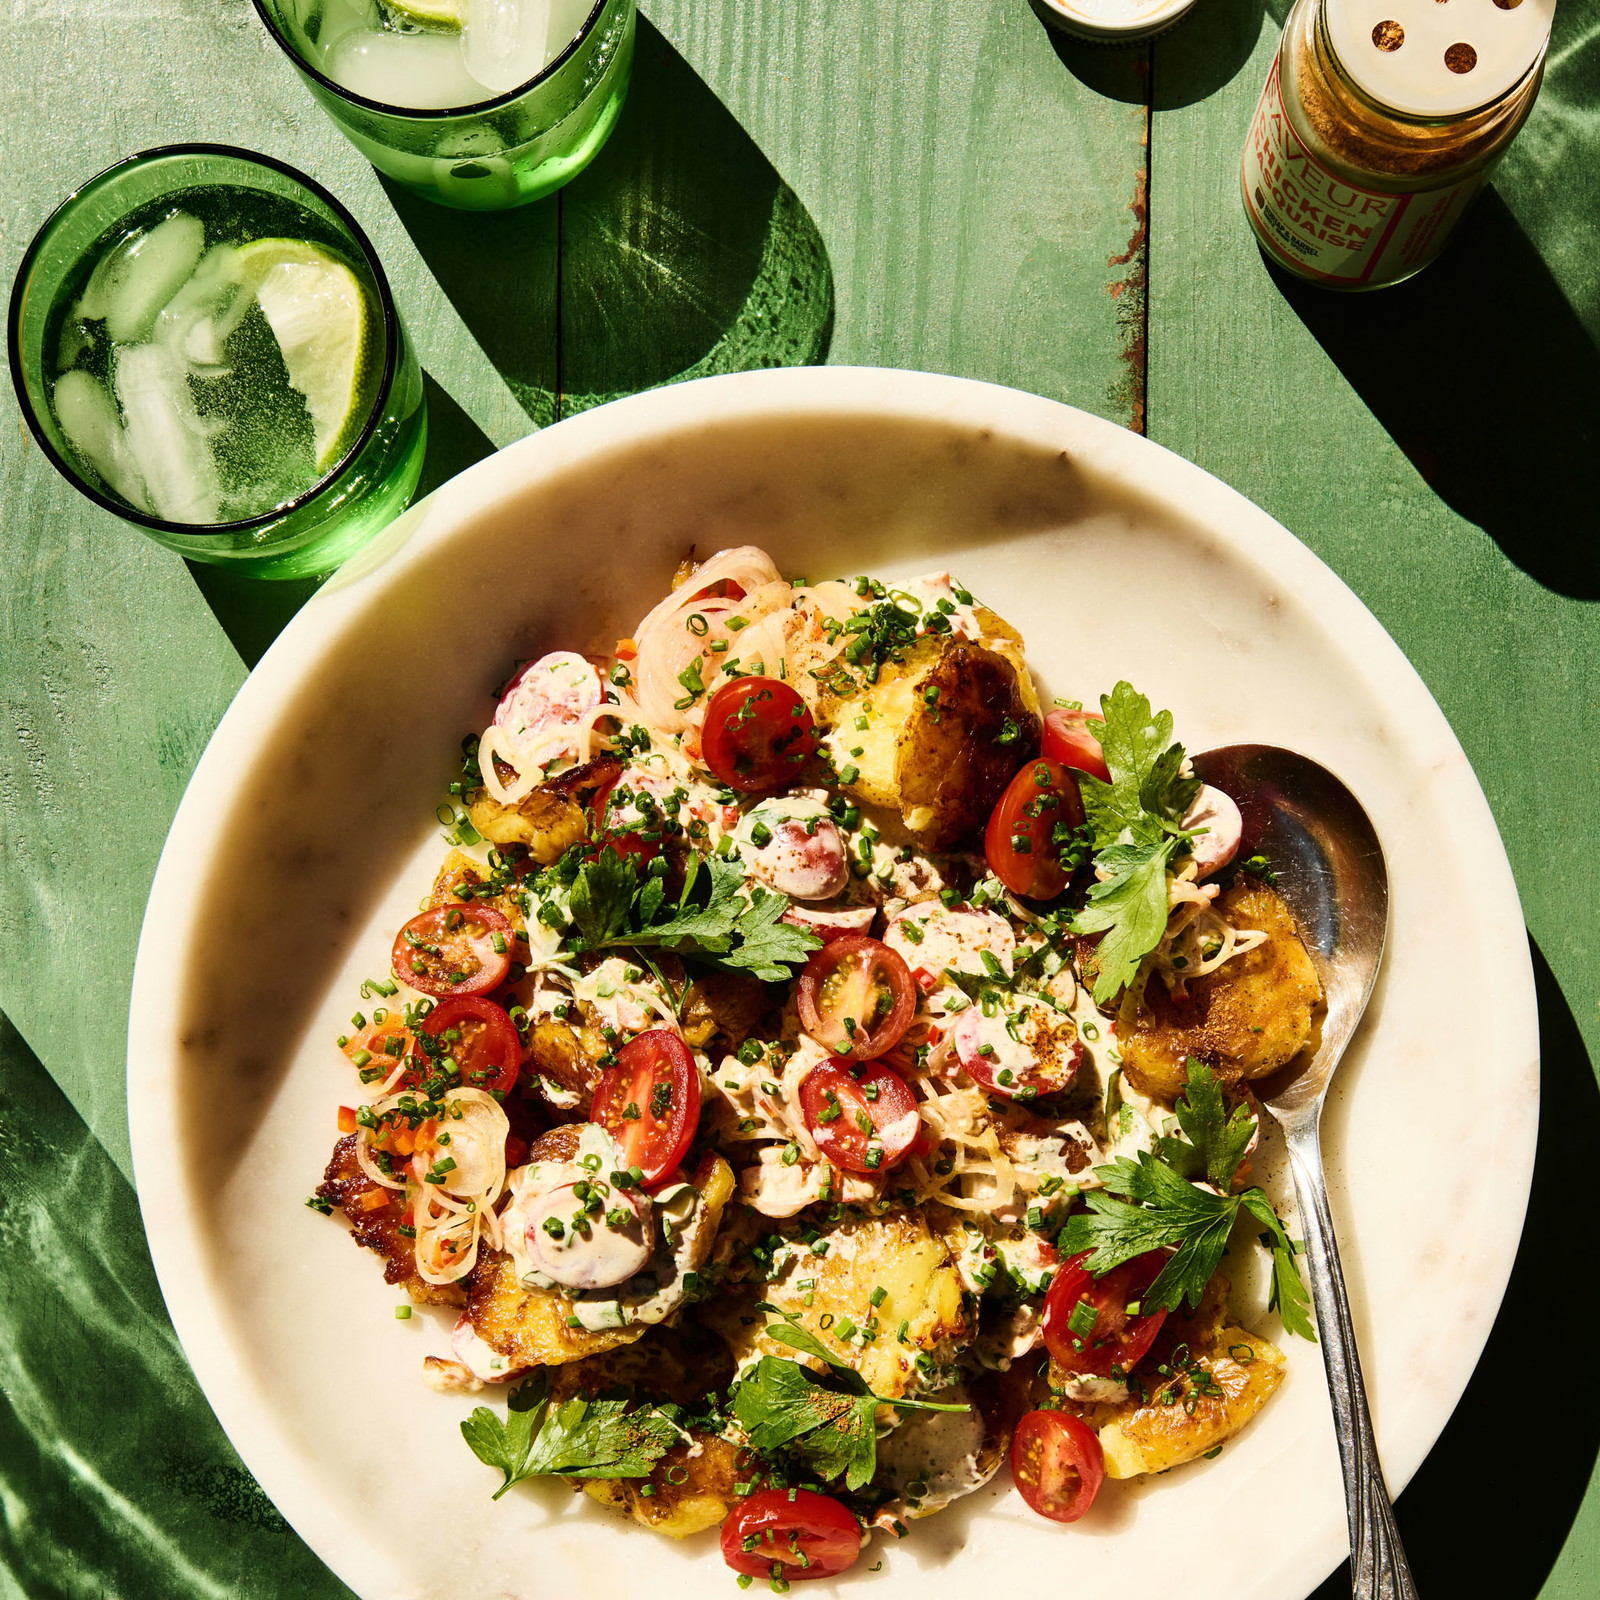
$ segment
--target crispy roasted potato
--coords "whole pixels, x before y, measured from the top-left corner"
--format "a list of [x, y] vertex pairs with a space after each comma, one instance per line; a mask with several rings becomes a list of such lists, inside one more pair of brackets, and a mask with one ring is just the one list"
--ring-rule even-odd
[[[430, 908], [460, 903], [464, 898], [462, 892], [463, 886], [483, 884], [488, 875], [483, 865], [462, 850], [453, 850], [436, 876], [428, 902]], [[506, 894], [484, 897], [472, 896], [474, 902], [488, 905], [501, 912], [520, 930], [526, 925], [521, 906]]]
[[695, 979], [689, 988], [683, 1008], [683, 1037], [692, 1048], [703, 1049], [719, 1034], [726, 1040], [726, 1049], [735, 1050], [753, 1032], [773, 1002], [774, 991], [770, 986], [747, 974], [712, 970]]
[[[946, 1247], [919, 1213], [892, 1213], [880, 1218], [849, 1218], [826, 1233], [827, 1253], [791, 1263], [781, 1279], [726, 1293], [702, 1307], [702, 1316], [727, 1339], [737, 1361], [761, 1353], [796, 1358], [796, 1351], [766, 1335], [769, 1315], [752, 1309], [763, 1300], [791, 1313], [830, 1350], [856, 1369], [876, 1393], [889, 1398], [909, 1393], [919, 1385], [916, 1356], [925, 1351], [943, 1366], [971, 1337], [975, 1327], [965, 1308], [959, 1274]], [[834, 1331], [842, 1314], [858, 1327], [876, 1326], [880, 1336], [866, 1345], [841, 1340]], [[870, 1297], [880, 1287], [886, 1292], [875, 1308]], [[902, 1322], [908, 1326], [904, 1343], [897, 1336]]]
[[[623, 1511], [651, 1530], [681, 1539], [719, 1525], [739, 1500], [736, 1487], [742, 1476], [737, 1469], [739, 1448], [718, 1437], [693, 1429], [691, 1442], [674, 1445], [656, 1464], [647, 1478], [581, 1480], [585, 1493], [602, 1503]], [[645, 1485], [651, 1486], [649, 1495], [642, 1492]]]
[[675, 1326], [666, 1323], [651, 1327], [644, 1339], [564, 1366], [551, 1373], [550, 1386], [551, 1397], [560, 1402], [579, 1394], [596, 1395], [623, 1388], [637, 1398], [697, 1407], [709, 1392], [725, 1388], [733, 1376], [734, 1366], [724, 1340], [694, 1318], [684, 1318]]
[[926, 849], [945, 850], [981, 828], [1016, 769], [1037, 750], [1042, 725], [1039, 704], [1016, 630], [981, 605], [975, 610], [982, 633], [977, 641], [925, 634], [907, 650], [902, 663], [885, 662], [875, 683], [866, 685], [853, 674], [835, 672], [835, 651], [822, 632], [798, 623], [788, 640], [789, 677], [807, 698], [820, 723], [850, 729], [850, 763], [858, 772], [846, 791], [867, 804], [899, 809], [910, 832]]
[[569, 1327], [567, 1321], [573, 1310], [571, 1301], [561, 1290], [522, 1286], [510, 1255], [485, 1251], [469, 1281], [467, 1308], [475, 1331], [498, 1353], [530, 1366], [560, 1366], [640, 1339], [647, 1330], [644, 1324], [599, 1330]]
[[401, 1221], [401, 1200], [398, 1193], [372, 1181], [360, 1168], [355, 1152], [357, 1135], [351, 1134], [338, 1139], [316, 1195], [339, 1207], [351, 1223], [351, 1237], [359, 1245], [377, 1252], [383, 1259], [385, 1282], [404, 1287], [414, 1302], [460, 1306], [467, 1298], [464, 1284], [433, 1285], [417, 1274], [414, 1245], [397, 1231]]
[[1128, 1077], [1142, 1093], [1171, 1102], [1185, 1089], [1187, 1057], [1208, 1063], [1221, 1081], [1229, 1083], [1265, 1076], [1290, 1062], [1311, 1039], [1314, 1012], [1322, 1000], [1321, 984], [1285, 903], [1271, 888], [1244, 877], [1215, 902], [1215, 908], [1234, 928], [1266, 932], [1266, 942], [1230, 960], [1216, 971], [1189, 982], [1187, 999], [1174, 1001], [1158, 977], [1149, 982], [1132, 1019], [1119, 1024], [1119, 1046]]
[[531, 791], [514, 806], [502, 805], [482, 789], [473, 792], [468, 808], [469, 819], [480, 834], [494, 844], [525, 844], [536, 863], [549, 866], [573, 845], [582, 842], [589, 830], [588, 801], [597, 791], [614, 783], [622, 765], [615, 758], [603, 757], [570, 769]]
[[[530, 1069], [567, 1096], [577, 1095], [585, 1106], [590, 1102], [602, 1072], [598, 1059], [610, 1048], [600, 1032], [597, 1017], [581, 1018], [576, 1025], [550, 1017], [541, 1017], [530, 1031], [527, 1058]], [[581, 1014], [592, 1009], [580, 1002], [577, 1007]]]
[[1162, 1404], [1165, 1386], [1160, 1378], [1149, 1378], [1149, 1400], [1131, 1402], [1098, 1428], [1108, 1477], [1120, 1479], [1162, 1471], [1199, 1458], [1239, 1432], [1257, 1413], [1283, 1380], [1286, 1363], [1283, 1355], [1273, 1344], [1236, 1326], [1224, 1326], [1217, 1334], [1215, 1345], [1206, 1353], [1193, 1355], [1193, 1364], [1210, 1374], [1211, 1383], [1199, 1388], [1192, 1375], [1184, 1378], [1172, 1403]]
[[[486, 1251], [468, 1281], [467, 1309], [477, 1334], [497, 1352], [530, 1366], [559, 1366], [638, 1341], [652, 1325], [639, 1322], [622, 1328], [592, 1330], [567, 1325], [574, 1308], [571, 1299], [560, 1290], [521, 1285], [510, 1255]], [[702, 1205], [690, 1227], [689, 1270], [699, 1270], [709, 1258], [726, 1204], [735, 1184], [729, 1164], [713, 1152], [702, 1157], [692, 1179], [702, 1198]], [[544, 1133], [529, 1152], [532, 1161], [572, 1160], [578, 1148], [578, 1126], [565, 1125]]]
[[[687, 1317], [679, 1327], [656, 1326], [639, 1342], [563, 1368], [552, 1376], [551, 1395], [559, 1400], [576, 1393], [594, 1394], [622, 1388], [636, 1398], [696, 1407], [707, 1393], [725, 1388], [733, 1374], [733, 1363], [721, 1338]], [[644, 1479], [581, 1479], [582, 1489], [597, 1501], [625, 1511], [646, 1527], [679, 1539], [719, 1524], [737, 1500], [737, 1448], [719, 1438], [691, 1429], [692, 1441], [674, 1446]]]

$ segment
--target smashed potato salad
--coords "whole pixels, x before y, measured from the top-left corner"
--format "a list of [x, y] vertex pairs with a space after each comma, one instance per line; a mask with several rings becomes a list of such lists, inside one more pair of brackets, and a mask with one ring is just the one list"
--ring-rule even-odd
[[984, 1484], [1005, 1459], [1028, 1506], [1059, 1523], [1082, 1518], [1107, 1480], [1157, 1473], [1215, 1452], [1264, 1406], [1284, 1376], [1284, 1355], [1232, 1311], [1219, 1263], [1240, 1213], [1272, 1254], [1273, 1305], [1288, 1332], [1312, 1336], [1293, 1243], [1249, 1169], [1260, 1117], [1249, 1083], [1288, 1064], [1310, 1041], [1322, 999], [1316, 971], [1261, 858], [1243, 859], [1238, 807], [1193, 776], [1168, 715], [1121, 682], [1092, 710], [1040, 700], [1017, 633], [945, 572], [907, 583], [786, 580], [761, 550], [741, 547], [681, 570], [672, 591], [608, 657], [555, 652], [515, 673], [441, 809], [453, 850], [339, 1043], [363, 1085], [311, 1206], [341, 1213], [413, 1301], [456, 1308], [451, 1349], [424, 1364], [435, 1387], [505, 1395], [461, 1424], [468, 1445], [503, 1481], [559, 1474], [648, 1527], [678, 1538], [718, 1527], [729, 1566], [776, 1589], [850, 1567], [876, 1528], [894, 1534]]

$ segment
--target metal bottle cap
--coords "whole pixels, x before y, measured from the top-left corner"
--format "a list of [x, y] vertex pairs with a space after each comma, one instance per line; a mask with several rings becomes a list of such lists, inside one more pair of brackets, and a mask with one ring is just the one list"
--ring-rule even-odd
[[1358, 87], [1374, 100], [1402, 114], [1446, 121], [1494, 102], [1521, 81], [1546, 48], [1556, 0], [1325, 0], [1324, 15], [1329, 39], [1341, 65]]

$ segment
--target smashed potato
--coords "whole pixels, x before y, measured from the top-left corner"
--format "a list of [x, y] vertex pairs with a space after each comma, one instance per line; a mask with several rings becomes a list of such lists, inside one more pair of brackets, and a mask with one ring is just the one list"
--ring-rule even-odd
[[1263, 944], [1235, 956], [1217, 971], [1189, 981], [1187, 999], [1175, 1002], [1159, 979], [1150, 980], [1130, 1023], [1119, 1024], [1119, 1047], [1129, 1080], [1144, 1094], [1171, 1101], [1185, 1090], [1187, 1058], [1204, 1061], [1225, 1084], [1265, 1076], [1290, 1062], [1311, 1040], [1314, 1013], [1323, 998], [1320, 982], [1286, 905], [1274, 890], [1245, 877], [1215, 901], [1215, 908], [1234, 928], [1263, 931], [1268, 937]]
[[1162, 1403], [1167, 1388], [1153, 1387], [1162, 1380], [1151, 1379], [1148, 1400], [1132, 1402], [1098, 1429], [1108, 1477], [1120, 1479], [1161, 1471], [1195, 1460], [1234, 1436], [1252, 1419], [1282, 1382], [1286, 1365], [1282, 1352], [1269, 1342], [1235, 1325], [1220, 1329], [1213, 1350], [1193, 1356], [1193, 1366], [1209, 1374], [1209, 1382], [1198, 1384], [1192, 1375], [1183, 1378], [1171, 1403]]
[[[1042, 724], [1038, 699], [1015, 630], [981, 605], [976, 612], [982, 633], [977, 642], [942, 635], [926, 634], [905, 650], [903, 662], [885, 662], [871, 685], [821, 666], [822, 678], [812, 677], [812, 657], [803, 655], [791, 676], [822, 724], [851, 727], [849, 763], [857, 775], [839, 788], [864, 803], [900, 810], [908, 831], [926, 848], [943, 851], [981, 829], [1017, 768], [1037, 751]], [[832, 663], [818, 646], [815, 661]]]
[[[969, 1341], [975, 1329], [964, 1303], [961, 1278], [948, 1250], [919, 1213], [911, 1212], [847, 1219], [830, 1231], [826, 1255], [806, 1254], [791, 1262], [779, 1280], [752, 1286], [745, 1294], [729, 1293], [704, 1307], [704, 1315], [727, 1339], [737, 1362], [763, 1353], [794, 1359], [797, 1352], [767, 1335], [770, 1315], [752, 1312], [756, 1302], [767, 1301], [811, 1331], [837, 1357], [856, 1369], [876, 1394], [889, 1398], [910, 1394], [921, 1382], [916, 1357], [924, 1352], [938, 1365], [948, 1362], [954, 1350]], [[839, 1337], [842, 1316], [856, 1327], [876, 1329], [878, 1336], [864, 1345]], [[885, 1291], [875, 1306], [871, 1297], [877, 1288]]]
[[470, 821], [483, 838], [494, 844], [525, 844], [535, 862], [547, 866], [588, 835], [590, 819], [586, 807], [596, 793], [614, 784], [621, 770], [621, 762], [605, 756], [566, 771], [534, 789], [511, 807], [495, 800], [483, 789], [474, 791], [467, 809]]

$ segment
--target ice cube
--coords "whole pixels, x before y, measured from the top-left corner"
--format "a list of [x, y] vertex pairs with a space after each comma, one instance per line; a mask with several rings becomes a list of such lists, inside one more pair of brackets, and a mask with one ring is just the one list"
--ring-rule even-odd
[[153, 343], [114, 351], [115, 389], [126, 420], [124, 434], [133, 462], [149, 490], [149, 502], [156, 514], [172, 522], [200, 524], [218, 521], [221, 502], [220, 479], [210, 437], [217, 429], [198, 414], [189, 386], [189, 368], [177, 350], [167, 344]]
[[85, 320], [104, 319], [112, 342], [133, 343], [148, 337], [159, 312], [194, 273], [204, 247], [204, 226], [198, 219], [179, 211], [148, 231], [139, 231], [111, 248], [95, 266], [77, 313]]
[[213, 368], [195, 375], [218, 376], [223, 370], [225, 341], [248, 309], [249, 295], [242, 292], [241, 251], [231, 244], [218, 244], [206, 253], [189, 279], [168, 302], [156, 320], [153, 338], [177, 348], [195, 369]]
[[56, 418], [72, 447], [113, 492], [139, 510], [151, 510], [145, 486], [133, 462], [118, 412], [103, 384], [85, 371], [68, 371], [57, 380], [52, 396]]
[[447, 109], [477, 104], [488, 98], [483, 87], [467, 72], [460, 41], [455, 35], [372, 31], [346, 34], [328, 54], [325, 65], [326, 74], [350, 92], [386, 104], [415, 109]]
[[550, 0], [468, 0], [461, 45], [467, 71], [494, 96], [516, 89], [536, 76], [549, 60], [548, 39], [551, 10]]

